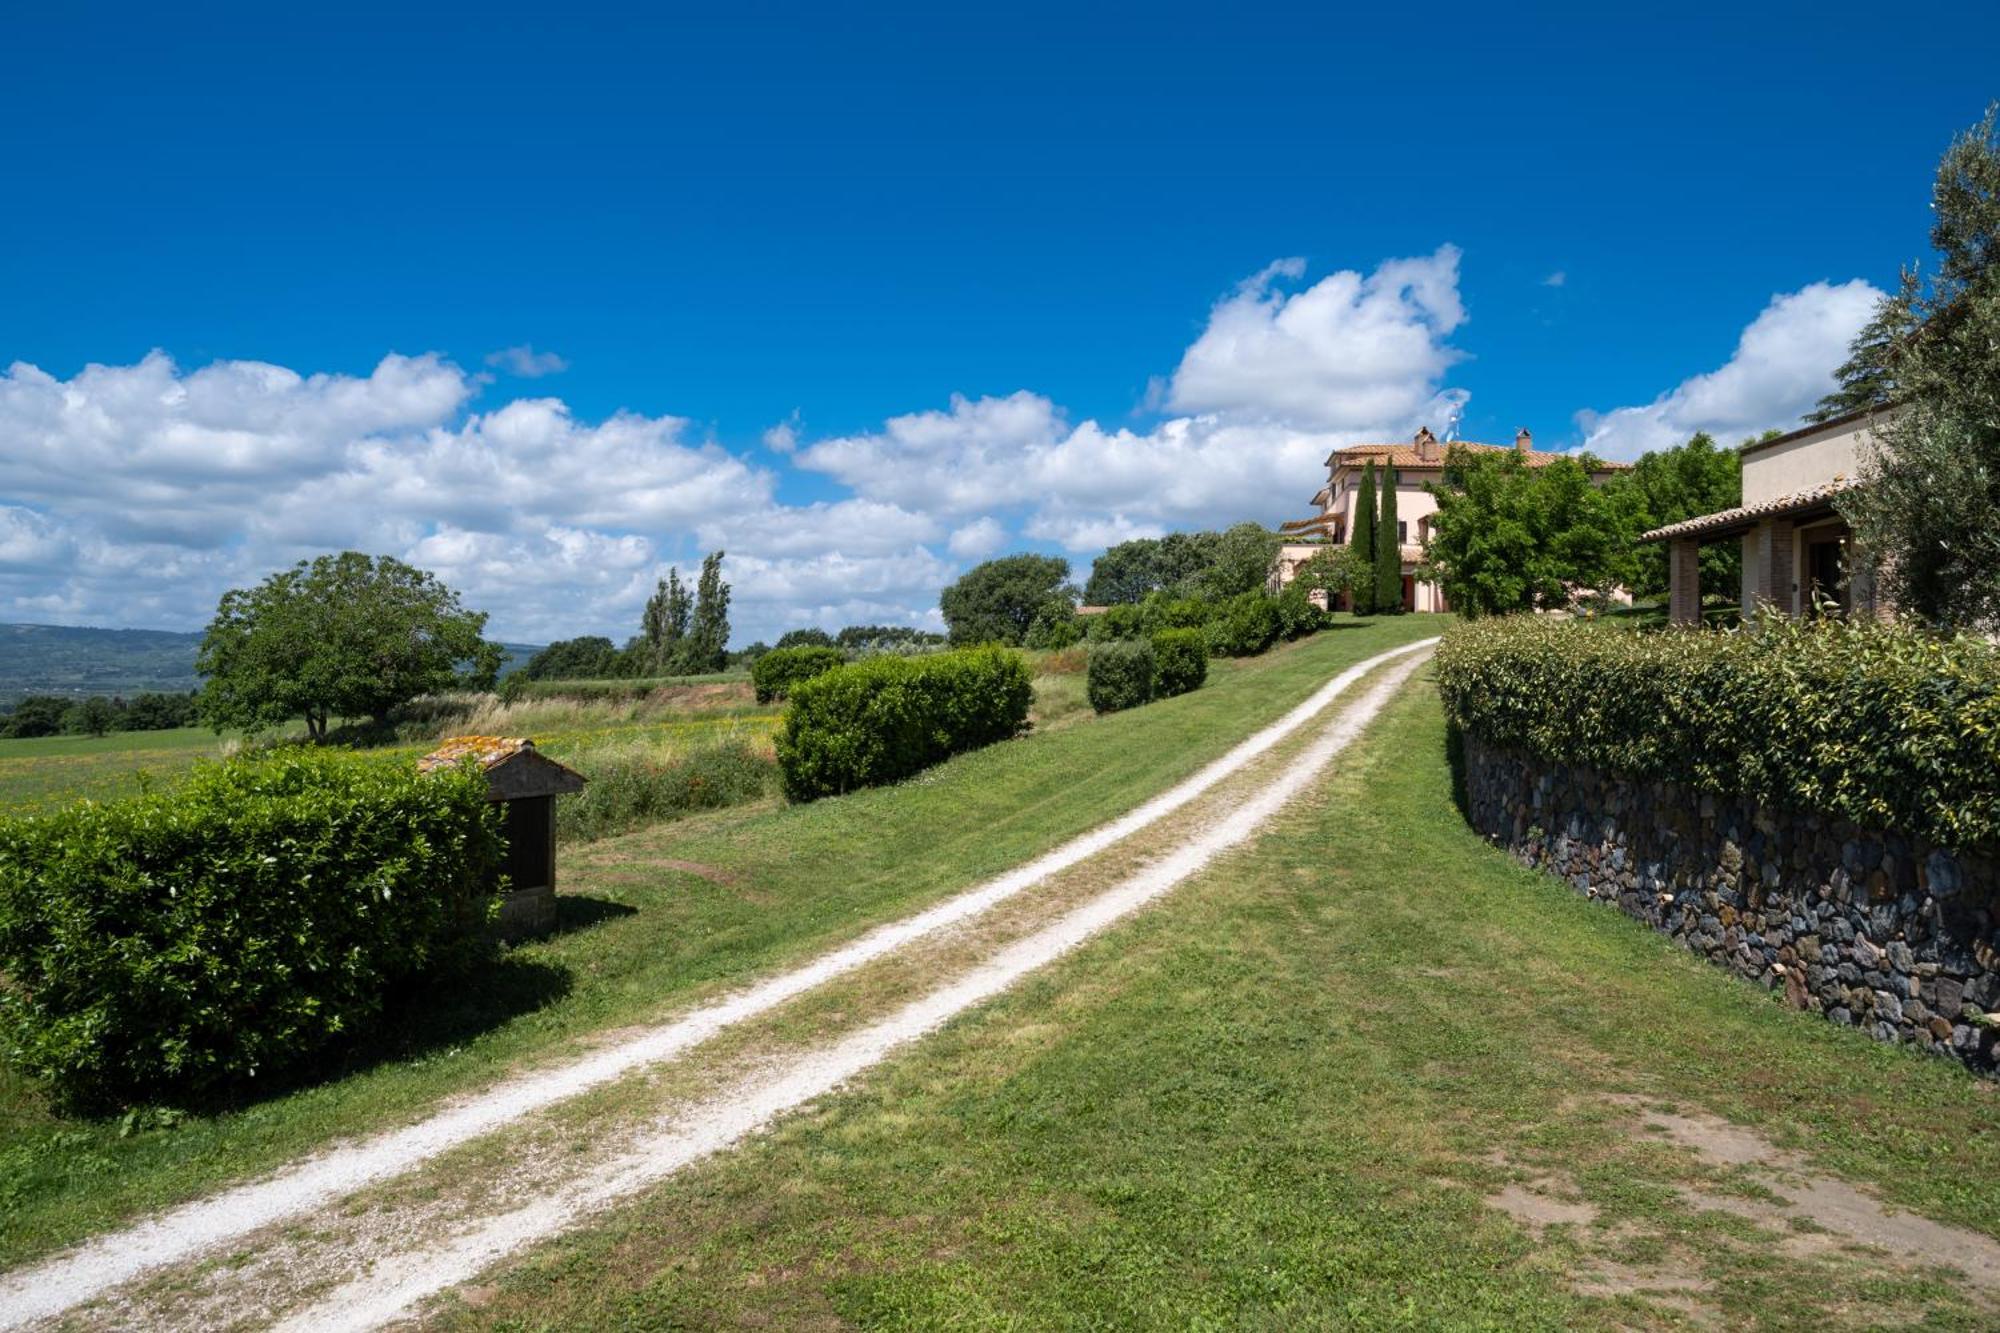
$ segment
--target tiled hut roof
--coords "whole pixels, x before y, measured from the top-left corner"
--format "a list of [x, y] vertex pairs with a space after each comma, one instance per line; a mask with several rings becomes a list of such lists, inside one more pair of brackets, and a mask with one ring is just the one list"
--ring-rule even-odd
[[1811, 511], [1828, 506], [1835, 497], [1858, 486], [1858, 478], [1839, 476], [1830, 481], [1755, 503], [1684, 520], [1649, 531], [1638, 539], [1644, 543], [1723, 532], [1735, 527], [1750, 525], [1761, 519]]

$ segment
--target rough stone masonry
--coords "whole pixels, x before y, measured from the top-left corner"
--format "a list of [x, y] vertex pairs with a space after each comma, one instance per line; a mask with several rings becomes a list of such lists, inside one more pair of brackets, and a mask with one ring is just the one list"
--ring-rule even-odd
[[1914, 1045], [1993, 1076], [2000, 1061], [2000, 910], [2000, 862], [1992, 848], [1972, 851], [1929, 846], [1809, 812], [1787, 811], [1577, 766], [1538, 763], [1488, 746], [1470, 734], [1463, 738], [1467, 813], [1474, 827], [1527, 864], [1557, 876], [1587, 896], [1610, 902], [1746, 978], [1783, 994], [1786, 1002], [1888, 1041]]

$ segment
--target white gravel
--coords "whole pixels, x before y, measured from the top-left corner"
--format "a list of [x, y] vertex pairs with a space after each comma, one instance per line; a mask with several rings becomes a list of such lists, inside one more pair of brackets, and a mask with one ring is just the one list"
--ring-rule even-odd
[[[201, 1256], [271, 1224], [301, 1216], [368, 1185], [407, 1172], [439, 1154], [639, 1068], [665, 1061], [737, 1024], [921, 938], [969, 919], [1107, 848], [1196, 799], [1294, 732], [1369, 671], [1434, 645], [1431, 638], [1380, 654], [1343, 671], [1295, 708], [1183, 782], [1123, 816], [993, 880], [867, 934], [814, 960], [567, 1065], [509, 1080], [413, 1125], [304, 1159], [261, 1180], [170, 1210], [0, 1279], [0, 1329], [13, 1329], [56, 1315], [152, 1270]], [[1272, 785], [1172, 854], [1051, 925], [1000, 952], [958, 981], [804, 1060], [778, 1079], [705, 1103], [671, 1131], [635, 1143], [633, 1150], [553, 1193], [421, 1252], [387, 1257], [286, 1327], [365, 1328], [389, 1320], [522, 1244], [559, 1232], [583, 1216], [733, 1142], [787, 1108], [827, 1091], [885, 1054], [1008, 985], [1159, 894], [1247, 835], [1319, 771], [1418, 664], [1410, 660], [1359, 700]]]

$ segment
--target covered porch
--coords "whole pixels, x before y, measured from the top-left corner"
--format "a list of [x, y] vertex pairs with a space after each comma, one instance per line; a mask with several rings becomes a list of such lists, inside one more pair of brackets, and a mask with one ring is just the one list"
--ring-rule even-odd
[[1669, 621], [1677, 626], [1701, 624], [1700, 553], [1702, 546], [1723, 541], [1740, 541], [1743, 549], [1741, 603], [1744, 619], [1768, 612], [1797, 616], [1821, 612], [1878, 614], [1883, 610], [1874, 594], [1872, 579], [1852, 561], [1852, 531], [1834, 506], [1835, 498], [1855, 484], [1844, 478], [1796, 492], [1658, 528], [1643, 535], [1641, 541], [1667, 544], [1669, 552]]

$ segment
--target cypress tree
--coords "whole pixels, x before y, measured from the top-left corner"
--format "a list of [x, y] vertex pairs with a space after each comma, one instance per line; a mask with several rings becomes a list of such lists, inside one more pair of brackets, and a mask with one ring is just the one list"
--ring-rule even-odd
[[1376, 527], [1375, 582], [1375, 604], [1377, 612], [1385, 614], [1399, 613], [1403, 608], [1401, 559], [1397, 511], [1397, 478], [1393, 465], [1385, 465], [1380, 492], [1380, 516]]
[[[1349, 544], [1363, 570], [1372, 571], [1376, 557], [1377, 507], [1375, 469], [1372, 458], [1365, 466], [1353, 510], [1354, 518]], [[1360, 616], [1374, 613], [1376, 600], [1376, 580], [1371, 574], [1355, 579], [1351, 594], [1353, 611]]]

